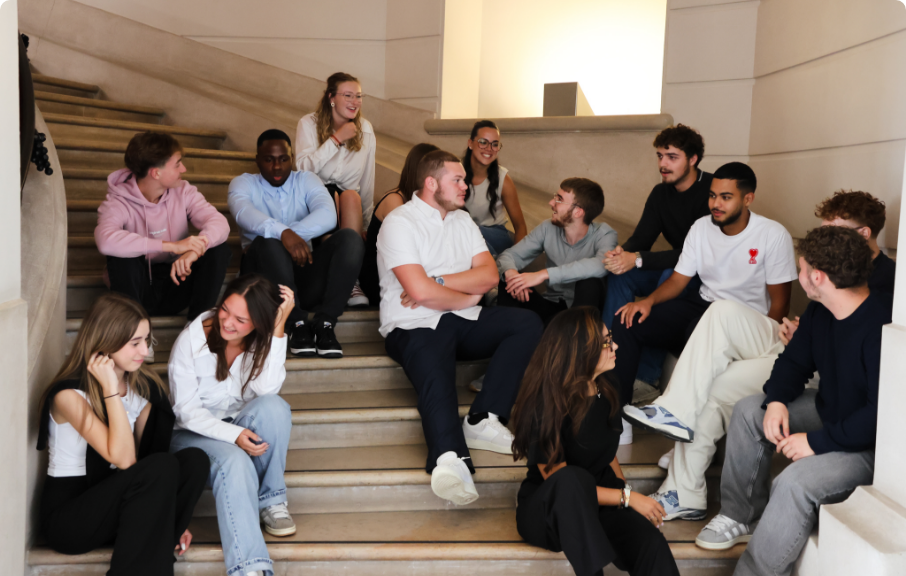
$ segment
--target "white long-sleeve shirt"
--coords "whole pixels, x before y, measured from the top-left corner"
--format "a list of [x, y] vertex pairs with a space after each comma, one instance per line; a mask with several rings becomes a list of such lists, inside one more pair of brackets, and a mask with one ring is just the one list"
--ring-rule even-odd
[[337, 146], [333, 139], [328, 138], [322, 145], [318, 141], [315, 113], [311, 113], [301, 118], [297, 126], [294, 148], [296, 169], [314, 172], [325, 185], [334, 184], [344, 190], [354, 190], [359, 193], [362, 203], [364, 230], [368, 228], [374, 208], [375, 160], [376, 140], [371, 124], [364, 117], [361, 121], [363, 136], [361, 149], [353, 153], [345, 146]]
[[176, 418], [175, 429], [189, 430], [201, 435], [233, 444], [244, 428], [222, 420], [226, 418], [235, 418], [246, 403], [256, 397], [279, 392], [285, 379], [285, 368], [287, 336], [272, 339], [270, 352], [260, 375], [249, 383], [243, 396], [241, 391], [251, 369], [251, 352], [244, 352], [235, 359], [225, 381], [216, 380], [217, 357], [207, 347], [206, 337], [202, 323], [216, 313], [212, 311], [199, 315], [178, 337], [171, 352], [168, 369], [170, 393], [170, 398]]

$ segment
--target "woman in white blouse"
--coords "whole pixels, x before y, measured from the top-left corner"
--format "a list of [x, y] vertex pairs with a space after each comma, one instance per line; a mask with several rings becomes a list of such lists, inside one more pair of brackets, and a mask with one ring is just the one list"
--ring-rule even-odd
[[176, 427], [171, 444], [171, 451], [189, 447], [199, 447], [210, 457], [211, 467], [208, 483], [213, 489], [222, 544], [228, 574], [271, 575], [274, 568], [258, 525], [263, 522], [266, 532], [276, 536], [287, 536], [295, 533], [295, 525], [288, 511], [284, 473], [291, 426], [291, 408], [278, 394], [285, 379], [286, 339], [284, 335], [284, 322], [294, 303], [294, 293], [285, 286], [276, 287], [261, 275], [252, 274], [237, 278], [229, 284], [216, 309], [199, 315], [178, 337], [172, 351], [168, 371]]
[[[372, 216], [375, 173], [375, 136], [371, 124], [362, 117], [361, 109], [363, 100], [362, 88], [356, 77], [339, 71], [327, 78], [327, 86], [316, 111], [301, 118], [297, 126], [294, 149], [296, 169], [311, 171], [318, 175], [336, 201], [338, 216], [338, 228], [351, 228], [364, 237]], [[357, 281], [350, 298], [349, 306], [360, 306], [369, 304]]]

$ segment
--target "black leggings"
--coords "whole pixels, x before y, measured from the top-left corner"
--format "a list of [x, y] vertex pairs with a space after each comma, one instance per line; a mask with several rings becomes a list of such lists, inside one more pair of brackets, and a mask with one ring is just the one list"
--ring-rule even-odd
[[105, 545], [113, 544], [113, 554], [108, 576], [129, 575], [167, 576], [174, 573], [174, 549], [190, 521], [196, 504], [206, 484], [210, 465], [207, 455], [199, 449], [189, 448], [173, 454], [165, 453], [152, 454], [125, 470], [117, 470], [110, 477], [86, 489], [86, 477], [47, 477], [41, 501], [41, 525], [47, 544], [55, 551], [66, 554], [83, 554]]
[[627, 571], [633, 576], [678, 576], [679, 572], [668, 543], [658, 529], [634, 510], [598, 505], [595, 478], [585, 469], [575, 466], [566, 466], [553, 474], [539, 486], [524, 481], [518, 497], [516, 520], [518, 532], [529, 544], [554, 551], [563, 551], [577, 576], [591, 576], [601, 574], [604, 567], [612, 562], [619, 568]]

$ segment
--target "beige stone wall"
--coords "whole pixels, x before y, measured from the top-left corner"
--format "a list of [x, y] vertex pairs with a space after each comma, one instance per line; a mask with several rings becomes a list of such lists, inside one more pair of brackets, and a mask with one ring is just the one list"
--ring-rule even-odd
[[359, 77], [366, 93], [439, 113], [444, 1], [440, 0], [350, 0], [342, 2], [300, 2], [296, 0], [274, 0], [264, 3], [241, 0], [203, 0], [188, 2], [177, 0], [78, 0], [83, 4], [142, 23], [167, 32], [286, 70], [321, 80], [338, 71], [345, 71]]
[[25, 532], [27, 477], [26, 471], [27, 435], [26, 385], [27, 362], [27, 305], [21, 296], [20, 250], [19, 169], [19, 137], [17, 1], [9, 0], [0, 4], [0, 77], [4, 78], [0, 85], [0, 246], [0, 269], [4, 270], [0, 278], [0, 376], [0, 434], [4, 440], [0, 444], [0, 462], [4, 463], [0, 479], [0, 554], [4, 571], [13, 574], [24, 574], [26, 536]]

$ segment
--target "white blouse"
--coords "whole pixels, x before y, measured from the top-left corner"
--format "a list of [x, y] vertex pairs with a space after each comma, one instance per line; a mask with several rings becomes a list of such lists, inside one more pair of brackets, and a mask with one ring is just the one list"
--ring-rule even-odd
[[201, 435], [231, 443], [235, 442], [243, 428], [222, 420], [235, 417], [247, 402], [259, 396], [279, 393], [285, 378], [285, 369], [287, 337], [273, 338], [270, 351], [260, 375], [249, 383], [243, 396], [241, 389], [251, 370], [251, 352], [243, 352], [233, 362], [225, 381], [216, 380], [217, 357], [208, 349], [206, 337], [202, 323], [217, 312], [209, 311], [198, 316], [178, 337], [171, 352], [168, 370], [171, 401], [176, 418], [175, 429], [189, 430]]
[[337, 146], [333, 139], [328, 138], [322, 145], [318, 141], [315, 112], [301, 118], [298, 122], [294, 148], [296, 167], [299, 171], [306, 170], [316, 173], [324, 184], [334, 184], [344, 190], [355, 190], [360, 194], [363, 212], [364, 227], [367, 231], [374, 208], [373, 204], [375, 175], [375, 158], [376, 142], [372, 124], [363, 118], [361, 122], [363, 135], [361, 150], [353, 152], [345, 146]]
[[[48, 476], [55, 477], [73, 477], [86, 475], [86, 457], [88, 444], [86, 439], [68, 422], [63, 424], [57, 424], [51, 413], [49, 422], [48, 439]], [[129, 388], [125, 397], [120, 397], [125, 409], [130, 427], [134, 431], [135, 422], [149, 401], [142, 397]], [[77, 393], [88, 402], [87, 393], [76, 389]], [[111, 463], [110, 468], [116, 468]]]

